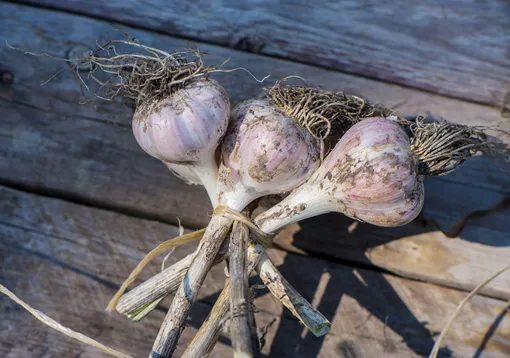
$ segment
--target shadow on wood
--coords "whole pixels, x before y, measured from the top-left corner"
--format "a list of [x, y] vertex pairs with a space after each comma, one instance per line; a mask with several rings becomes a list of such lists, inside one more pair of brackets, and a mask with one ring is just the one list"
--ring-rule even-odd
[[509, 310], [510, 306], [510, 301], [509, 303], [501, 312], [495, 319], [493, 323], [487, 331], [482, 341], [477, 349], [476, 354], [472, 357], [475, 358], [481, 358], [484, 351], [488, 342], [493, 336], [495, 332], [501, 324]]
[[[323, 266], [306, 265], [303, 269], [303, 258], [298, 255], [288, 254], [279, 269], [304, 297], [311, 301], [320, 293], [321, 298], [317, 307], [331, 321], [340, 308], [342, 297], [346, 295], [353, 298], [374, 317], [383, 322], [386, 327], [399, 335], [410, 350], [420, 355], [427, 355], [432, 349], [436, 332], [431, 332], [426, 326], [429, 322], [422, 322], [416, 318], [411, 309], [402, 299], [383, 275], [377, 275], [370, 271], [353, 269], [341, 271], [329, 270]], [[283, 241], [299, 251], [311, 251], [313, 256], [338, 261], [338, 244], [347, 250], [343, 262], [363, 267], [378, 266], [371, 259], [369, 252], [407, 237], [418, 237], [425, 234], [430, 246], [429, 255], [421, 259], [430, 261], [425, 264], [436, 266], [436, 270], [447, 272], [450, 268], [460, 264], [459, 254], [449, 250], [429, 235], [437, 229], [420, 217], [411, 224], [398, 228], [379, 228], [366, 224], [360, 224], [350, 235], [346, 229], [352, 224], [353, 220], [340, 214], [330, 214], [300, 222], [298, 230], [283, 235]], [[316, 357], [321, 351], [324, 338], [316, 338], [307, 333], [303, 333], [303, 328], [288, 310], [284, 312], [270, 350], [269, 357]], [[450, 205], [470, 207], [471, 211], [490, 208], [498, 202], [494, 199], [501, 197], [501, 193], [497, 193], [492, 197], [476, 192], [476, 184], [472, 187], [466, 186], [466, 193], [448, 193], [448, 183], [431, 179], [427, 188], [429, 197], [440, 198]], [[484, 235], [483, 227], [487, 227], [504, 230], [504, 221], [499, 212], [493, 217], [484, 217], [479, 220], [469, 221], [457, 240], [503, 248], [510, 246], [510, 237], [504, 233], [500, 235]], [[357, 357], [363, 350], [355, 340], [343, 340], [337, 344], [336, 353], [342, 357]], [[479, 356], [505, 316], [506, 308], [493, 323], [483, 337], [475, 356]], [[427, 207], [436, 207], [442, 205], [433, 199], [427, 201], [423, 216], [434, 215], [434, 210], [428, 211]], [[460, 218], [442, 217], [437, 220], [446, 225], [446, 230]], [[385, 353], [392, 355], [397, 350], [388, 340], [385, 344]], [[448, 348], [442, 348], [439, 357], [449, 357], [453, 354]], [[406, 262], [404, 249], [399, 256], [392, 255], [391, 259]], [[326, 273], [328, 278], [326, 283], [321, 280]], [[417, 262], [409, 262], [410, 265], [424, 265]], [[505, 188], [504, 183], [498, 182], [495, 177], [495, 182]], [[381, 264], [382, 269], [392, 268]], [[336, 255], [327, 254], [331, 249]], [[416, 279], [428, 279], [424, 275]], [[487, 164], [489, 170], [494, 163]], [[503, 163], [503, 169], [510, 167]], [[478, 206], [469, 205], [478, 202]], [[461, 168], [458, 173], [464, 174]]]
[[[389, 328], [402, 337], [407, 346], [414, 352], [421, 355], [425, 355], [429, 353], [434, 343], [432, 334], [425, 326], [425, 322], [418, 321], [406, 305], [382, 275], [374, 275], [368, 272], [361, 274], [357, 269], [348, 273], [329, 271], [329, 279], [326, 286], [323, 290], [321, 302], [317, 307], [328, 319], [332, 320], [340, 306], [342, 298], [346, 294], [353, 298], [373, 316], [385, 324]], [[324, 337], [315, 338], [308, 332], [304, 338], [302, 335], [303, 327], [295, 322], [280, 325], [271, 348], [271, 357], [317, 357], [322, 347]], [[320, 285], [319, 281], [324, 272], [322, 267], [317, 267], [315, 271], [307, 272], [307, 277], [300, 277], [301, 272], [296, 272], [296, 267], [302, 265], [300, 257], [295, 255], [288, 255], [279, 269], [286, 278], [295, 285], [296, 289], [307, 299], [312, 300]], [[338, 345], [337, 352], [342, 357], [357, 356], [346, 353], [351, 350], [355, 352], [362, 350], [355, 341], [342, 340]], [[386, 352], [390, 355], [397, 350], [387, 341]], [[292, 318], [289, 312], [285, 311], [284, 317]], [[391, 306], [385, 303], [392, 302]]]

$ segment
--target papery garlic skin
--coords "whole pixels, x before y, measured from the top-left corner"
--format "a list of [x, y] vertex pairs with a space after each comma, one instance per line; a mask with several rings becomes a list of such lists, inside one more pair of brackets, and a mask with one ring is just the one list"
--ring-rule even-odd
[[319, 144], [305, 129], [281, 112], [266, 100], [250, 100], [240, 104], [233, 110], [230, 126], [224, 138], [221, 150], [222, 163], [220, 169], [217, 191], [220, 203], [236, 210], [241, 210], [252, 201], [262, 196], [286, 192], [291, 190], [303, 182], [315, 171], [319, 164]]
[[255, 221], [266, 232], [273, 232], [287, 224], [329, 212], [341, 212], [352, 218], [379, 226], [390, 227], [405, 225], [416, 217], [423, 207], [424, 195], [423, 177], [418, 174], [418, 163], [411, 149], [408, 136], [395, 120], [381, 118], [370, 118], [360, 122], [347, 131], [311, 178], [275, 207], [260, 215]]
[[177, 164], [173, 163], [163, 162], [167, 168], [171, 171], [173, 175], [190, 185], [203, 185], [201, 180], [195, 172], [187, 165]]
[[152, 108], [145, 105], [136, 109], [132, 122], [133, 132], [138, 143], [149, 155], [166, 162], [173, 163], [186, 163], [198, 161], [203, 153], [213, 150], [217, 147], [227, 128], [230, 111], [230, 106], [227, 93], [215, 80], [203, 79], [194, 82], [178, 90], [169, 97], [158, 101]]
[[215, 158], [215, 151], [227, 129], [230, 113], [230, 104], [228, 95], [221, 85], [210, 79], [200, 79], [185, 85], [167, 98], [159, 100], [155, 103], [143, 105], [137, 108], [133, 117], [132, 127], [135, 138], [144, 151], [163, 162], [173, 164], [188, 165], [203, 183], [214, 205], [216, 201], [216, 183], [218, 170]]

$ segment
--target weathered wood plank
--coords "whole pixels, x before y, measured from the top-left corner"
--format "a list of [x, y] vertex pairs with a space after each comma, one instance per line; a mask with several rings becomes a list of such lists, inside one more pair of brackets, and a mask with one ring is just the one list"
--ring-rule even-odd
[[[437, 291], [433, 285], [399, 279], [385, 275], [383, 281], [377, 272], [353, 269], [342, 270], [340, 265], [326, 264], [322, 261], [316, 260], [310, 265], [299, 256], [293, 255], [283, 256], [271, 255], [282, 273], [306, 298], [315, 303], [320, 302], [317, 307], [322, 313], [333, 317], [331, 334], [326, 337], [321, 352], [306, 344], [309, 335], [303, 340], [296, 339], [296, 335], [302, 333], [300, 329], [289, 327], [284, 331], [279, 326], [275, 341], [287, 337], [287, 347], [295, 347], [302, 357], [312, 357], [317, 355], [321, 357], [352, 357], [352, 350], [358, 356], [363, 357], [400, 356], [399, 347], [403, 343], [414, 352], [408, 356], [428, 355], [427, 346], [431, 339], [425, 331], [433, 335], [441, 330], [443, 322], [456, 307], [456, 302], [466, 295], [457, 291]], [[476, 356], [476, 351], [480, 344], [476, 337], [483, 337], [486, 331], [477, 328], [478, 324], [486, 327], [494, 322], [499, 315], [506, 315], [500, 306], [493, 311], [494, 316], [488, 321], [478, 320], [477, 316], [470, 316], [470, 308], [475, 311], [495, 308], [484, 307], [482, 301], [472, 303], [459, 320], [450, 337], [455, 336], [472, 347], [462, 351], [447, 343], [453, 356], [466, 357]], [[501, 324], [503, 345], [501, 351], [477, 353], [482, 355], [502, 357], [510, 353], [508, 335]], [[367, 337], [378, 340], [383, 346], [370, 347], [370, 343], [363, 340]], [[409, 311], [400, 310], [400, 302], [404, 302]], [[306, 287], [313, 283], [314, 291], [307, 291]], [[395, 333], [401, 336], [403, 340], [393, 339]], [[437, 312], [442, 312], [443, 318], [435, 317]], [[442, 356], [446, 358], [448, 350], [444, 350]], [[384, 302], [384, 308], [379, 306], [377, 302]], [[276, 357], [283, 351], [274, 351]], [[424, 317], [434, 311], [432, 316]], [[351, 306], [356, 301], [356, 307]], [[420, 325], [414, 325], [418, 320]]]
[[[177, 230], [174, 226], [126, 216], [102, 210], [4, 188], [0, 188], [0, 281], [28, 302], [65, 324], [137, 357], [147, 355], [164, 313], [158, 310], [139, 323], [129, 323], [119, 316], [105, 313], [104, 307], [114, 290], [108, 282], [119, 283], [151, 245]], [[361, 270], [270, 249], [270, 255], [288, 280], [332, 321], [332, 330], [325, 339], [318, 339], [303, 331], [303, 327], [282, 308], [279, 301], [264, 291], [259, 293], [256, 302], [259, 311], [256, 316], [260, 328], [276, 317], [276, 323], [268, 329], [264, 354], [274, 357], [370, 357], [386, 355], [394, 357], [419, 357], [427, 355], [433, 342], [433, 337], [444, 325], [449, 315], [465, 294], [455, 290], [403, 279], [373, 271]], [[510, 352], [510, 322], [500, 318], [506, 302], [477, 295], [458, 319], [445, 343], [457, 357], [475, 356], [486, 335], [483, 357], [502, 357]], [[65, 356], [96, 357], [102, 355], [34, 322], [30, 316], [2, 297], [0, 303], [4, 315], [0, 325], [0, 355], [5, 357], [34, 356]], [[217, 266], [202, 288], [202, 302], [193, 309], [190, 325], [178, 349], [183, 349], [210, 308], [211, 304], [223, 285], [223, 267]], [[173, 261], [183, 257], [192, 248], [188, 246], [177, 249], [168, 260]], [[215, 352], [215, 357], [231, 356], [230, 349], [222, 342]], [[157, 272], [159, 264], [151, 264], [143, 275]]]
[[[347, 231], [353, 221], [343, 216], [331, 214], [320, 218], [289, 226], [277, 236], [276, 243], [290, 250], [313, 255], [345, 260], [344, 262], [373, 265], [403, 276], [469, 291], [475, 287], [482, 277], [503, 267], [510, 261], [509, 234], [470, 226], [461, 237], [473, 237], [472, 242], [462, 238], [447, 239], [440, 233], [423, 227], [419, 222], [414, 222], [405, 228], [382, 230], [377, 230], [368, 225], [359, 224], [356, 230], [351, 234]], [[493, 297], [510, 299], [510, 277], [499, 277], [483, 289], [483, 293]]]
[[501, 105], [504, 93], [509, 90], [510, 62], [507, 51], [510, 40], [510, 8], [505, 1], [480, 2], [475, 0], [435, 1], [422, 1], [414, 3], [404, 0], [390, 2], [369, 0], [340, 2], [331, 0], [308, 2], [299, 1], [281, 2], [272, 0], [258, 1], [255, 6], [234, 0], [217, 2], [173, 2], [169, 4], [160, 0], [103, 1], [99, 0], [66, 1], [62, 0], [21, 0], [24, 2], [81, 13], [170, 34], [223, 45], [246, 51], [285, 58], [313, 65], [319, 65], [342, 71], [482, 103]]
[[[38, 86], [63, 65], [47, 58], [28, 57], [3, 45], [0, 49], [0, 63], [15, 74], [13, 86], [0, 88], [0, 133], [6, 145], [0, 147], [0, 181], [133, 214], [174, 223], [179, 216], [187, 227], [204, 227], [211, 212], [204, 189], [185, 185], [178, 181], [157, 161], [149, 157], [138, 148], [129, 129], [129, 110], [103, 103], [78, 105], [80, 95], [74, 80], [68, 76], [59, 76], [46, 86]], [[328, 217], [310, 220], [305, 224], [322, 230], [303, 230], [294, 244], [309, 251], [358, 262], [367, 262], [364, 252], [376, 264], [409, 276], [464, 288], [472, 288], [497, 264], [508, 255], [509, 212], [505, 212], [472, 224], [461, 236], [465, 241], [449, 241], [437, 235], [426, 235], [432, 228], [379, 229], [371, 227], [347, 240], [337, 239], [349, 221], [340, 219], [330, 223]], [[435, 113], [462, 123], [475, 124], [494, 124], [500, 121], [499, 113], [494, 109], [355, 77], [279, 60], [237, 52], [212, 46], [203, 46], [214, 64], [232, 56], [231, 66], [256, 67], [255, 73], [260, 76], [273, 71], [278, 77], [296, 73], [330, 89], [345, 89], [350, 92], [363, 92], [371, 98], [390, 104], [403, 103], [400, 109], [409, 114], [425, 113], [430, 108]], [[11, 44], [32, 50], [65, 57], [68, 50], [91, 43], [112, 28], [112, 24], [71, 15], [8, 4], [0, 4], [0, 33], [2, 38], [8, 38]], [[452, 175], [428, 181], [425, 214], [432, 216], [448, 227], [471, 211], [491, 207], [510, 193], [510, 164], [489, 163], [477, 158]], [[421, 251], [428, 252], [428, 238], [443, 245], [453, 252], [473, 252], [461, 266], [471, 274], [459, 281], [459, 277], [431, 269]], [[234, 101], [256, 95], [262, 86], [245, 74], [235, 73], [220, 77]], [[134, 36], [151, 45], [163, 48], [184, 47], [184, 42], [173, 38], [132, 30]], [[406, 260], [402, 259], [398, 250], [380, 249], [384, 254], [379, 259], [373, 249], [393, 240], [393, 248], [400, 246], [398, 239], [420, 234], [420, 240], [412, 241], [419, 249], [405, 250]], [[502, 297], [508, 293], [509, 284], [485, 292]]]
[[[113, 290], [83, 275], [51, 263], [46, 259], [30, 253], [6, 247], [2, 240], [0, 258], [0, 276], [3, 283], [33, 307], [42, 311], [62, 324], [112, 347], [136, 357], [147, 356], [164, 315], [164, 311], [158, 310], [138, 324], [129, 324], [124, 317], [104, 312], [104, 305], [111, 296]], [[111, 357], [93, 348], [68, 338], [37, 321], [28, 313], [2, 295], [0, 299], [0, 308], [2, 312], [2, 319], [0, 323], [0, 355], [5, 358], [26, 357]], [[231, 355], [229, 346], [220, 342], [211, 356], [219, 358]], [[183, 334], [183, 342], [190, 341], [197, 329], [191, 326]], [[211, 304], [203, 304], [201, 309], [205, 315]], [[178, 347], [178, 356], [185, 350], [185, 343]]]
[[[470, 221], [458, 238], [448, 239], [431, 225], [419, 219], [401, 228], [378, 228], [371, 225], [360, 223], [352, 234], [347, 230], [354, 221], [340, 214], [331, 214], [311, 219], [289, 226], [277, 236], [276, 242], [281, 245], [316, 255], [319, 254], [348, 261], [374, 265], [408, 277], [467, 290], [472, 290], [483, 275], [487, 276], [510, 262], [510, 236], [508, 222], [510, 214], [508, 209], [482, 219]], [[426, 183], [427, 193], [423, 215], [427, 217], [437, 218], [447, 231], [462, 217], [472, 212], [474, 208], [489, 209], [504, 196], [493, 192], [482, 194], [478, 190], [465, 186], [453, 185], [447, 181], [431, 180]], [[483, 290], [485, 294], [510, 300], [510, 277], [497, 279]]]

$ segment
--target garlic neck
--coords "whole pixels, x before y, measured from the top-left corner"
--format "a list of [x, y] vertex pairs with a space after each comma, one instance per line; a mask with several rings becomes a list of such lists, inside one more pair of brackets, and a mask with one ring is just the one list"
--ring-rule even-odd
[[261, 193], [256, 192], [254, 189], [248, 187], [243, 183], [241, 175], [237, 171], [225, 166], [224, 164], [220, 164], [216, 188], [216, 196], [218, 204], [240, 212], [250, 203], [261, 196]]
[[335, 206], [331, 202], [331, 201], [320, 188], [304, 184], [300, 187], [294, 190], [291, 194], [278, 204], [265, 212], [257, 216], [255, 220], [256, 225], [264, 232], [268, 234], [273, 234], [287, 225], [315, 216], [330, 212], [335, 210]]
[[216, 193], [216, 186], [218, 175], [218, 166], [215, 157], [214, 149], [202, 155], [197, 163], [190, 167], [201, 180], [209, 196], [211, 203], [214, 209], [218, 205], [218, 201]]

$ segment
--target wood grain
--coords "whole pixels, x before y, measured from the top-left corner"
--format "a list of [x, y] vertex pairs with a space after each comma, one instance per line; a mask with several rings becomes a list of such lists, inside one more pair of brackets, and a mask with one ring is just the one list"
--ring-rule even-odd
[[[276, 243], [293, 251], [342, 260], [345, 262], [372, 265], [412, 278], [470, 291], [481, 281], [481, 277], [486, 277], [508, 264], [510, 255], [510, 236], [508, 224], [510, 209], [469, 223], [458, 238], [448, 239], [431, 225], [418, 219], [401, 228], [380, 228], [367, 224], [359, 224], [354, 232], [349, 233], [349, 227], [354, 221], [340, 214], [330, 214], [308, 220], [289, 226], [277, 236]], [[475, 208], [489, 208], [498, 202], [502, 196], [493, 192], [482, 195], [479, 191], [467, 186], [453, 185], [447, 182], [429, 181], [426, 185], [426, 197], [423, 215], [436, 218], [448, 229], [458, 220], [469, 213]], [[481, 291], [491, 296], [510, 300], [510, 278], [499, 277]]]
[[[64, 65], [57, 61], [42, 57], [30, 57], [0, 45], [0, 63], [14, 74], [14, 85], [0, 87], [0, 134], [5, 145], [0, 146], [0, 182], [7, 184], [133, 215], [174, 223], [179, 216], [186, 227], [195, 228], [206, 226], [212, 212], [205, 192], [201, 187], [188, 186], [174, 178], [162, 164], [146, 155], [136, 144], [130, 130], [130, 111], [117, 105], [102, 102], [78, 104], [81, 95], [74, 79], [63, 74], [44, 86], [39, 85]], [[294, 245], [311, 253], [359, 263], [373, 263], [409, 277], [424, 279], [450, 286], [471, 289], [508, 255], [509, 211], [470, 224], [461, 235], [462, 240], [447, 240], [430, 227], [420, 227], [420, 222], [400, 229], [381, 229], [368, 226], [348, 238], [338, 239], [351, 222], [339, 216], [328, 216], [307, 221], [294, 239]], [[202, 49], [208, 53], [210, 62], [218, 64], [231, 57], [230, 67], [250, 67], [259, 78], [271, 71], [277, 78], [293, 74], [304, 76], [312, 83], [321, 83], [325, 88], [363, 94], [371, 99], [391, 105], [401, 104], [400, 109], [409, 115], [433, 113], [460, 123], [493, 125], [502, 121], [497, 110], [410, 89], [294, 63], [203, 44]], [[89, 45], [112, 29], [113, 24], [83, 17], [0, 2], [0, 38], [8, 39], [11, 45], [63, 57], [71, 50]], [[510, 163], [490, 162], [477, 158], [464, 166], [451, 176], [429, 180], [426, 184], [427, 195], [424, 213], [448, 227], [473, 210], [488, 209], [510, 194]], [[244, 73], [236, 72], [219, 76], [234, 102], [258, 95], [262, 86]], [[171, 37], [129, 29], [133, 36], [150, 45], [168, 49], [185, 46], [186, 42]], [[463, 264], [430, 270], [437, 251], [445, 261], [461, 253]], [[506, 298], [510, 285], [504, 281], [502, 286], [496, 280], [484, 293]], [[409, 241], [398, 241], [414, 235], [420, 235]], [[502, 127], [510, 129], [508, 120]], [[469, 274], [458, 274], [461, 269]], [[448, 250], [435, 250], [443, 246]]]
[[[147, 356], [165, 313], [158, 310], [138, 324], [130, 323], [122, 316], [105, 312], [105, 306], [124, 276], [128, 274], [146, 250], [159, 240], [158, 235], [177, 234], [177, 228], [115, 214], [108, 212], [70, 204], [64, 201], [46, 199], [1, 188], [0, 248], [0, 281], [31, 305], [65, 325], [136, 357]], [[107, 357], [96, 350], [68, 338], [38, 322], [26, 312], [2, 295], [0, 302], [2, 317], [0, 324], [0, 356], [8, 358], [21, 357]], [[220, 358], [230, 355], [230, 347], [221, 342], [212, 356]], [[191, 327], [184, 332], [184, 341], [190, 341], [197, 329]], [[206, 314], [211, 304], [202, 302], [197, 311]], [[144, 272], [144, 277], [158, 271], [158, 265], [153, 265]], [[191, 252], [192, 246], [178, 249], [185, 254]], [[182, 353], [186, 346], [179, 346], [178, 352]]]
[[322, 66], [341, 71], [477, 102], [500, 106], [506, 91], [510, 90], [510, 58], [508, 50], [510, 43], [510, 5], [505, 1], [456, 0], [445, 2], [440, 0], [411, 2], [404, 0], [390, 2], [379, 0], [346, 1], [322, 0], [312, 2], [263, 0], [253, 4], [233, 0], [217, 2], [202, 1], [165, 3], [160, 0], [103, 1], [99, 0], [29, 0], [24, 2], [85, 14], [164, 33], [226, 46], [241, 50], [288, 59], [317, 66]]
[[[113, 285], [119, 283], [157, 238], [177, 231], [176, 227], [5, 188], [0, 188], [0, 281], [29, 303], [65, 324], [102, 342], [137, 356], [143, 356], [148, 353], [165, 312], [157, 310], [138, 323], [127, 322], [121, 315], [106, 314], [103, 309], [114, 290]], [[373, 271], [363, 270], [270, 249], [269, 254], [282, 273], [297, 289], [332, 321], [331, 332], [322, 340], [303, 333], [303, 328], [281, 305], [277, 299], [263, 291], [258, 293], [255, 303], [259, 310], [256, 316], [258, 327], [263, 327], [276, 317], [277, 322], [269, 328], [263, 353], [271, 357], [360, 357], [392, 356], [397, 357], [425, 357], [433, 344], [433, 335], [441, 329], [465, 293], [425, 283], [407, 280]], [[462, 313], [445, 342], [453, 356], [464, 357], [480, 354], [484, 357], [502, 357], [510, 353], [510, 321], [504, 319], [505, 301], [476, 296]], [[61, 356], [102, 357], [99, 353], [66, 338], [34, 322], [30, 316], [2, 296], [0, 306], [4, 314], [0, 324], [0, 355], [4, 357], [37, 356]], [[223, 287], [224, 275], [221, 267], [216, 267], [201, 290], [205, 295], [195, 307], [183, 340], [177, 349], [181, 352], [211, 308], [211, 304]], [[224, 337], [213, 353], [213, 357], [231, 356], [231, 352]], [[189, 246], [175, 250], [169, 260], [177, 260], [191, 251]], [[149, 266], [145, 274], [159, 270], [157, 263]], [[440, 357], [448, 357], [445, 349]]]

